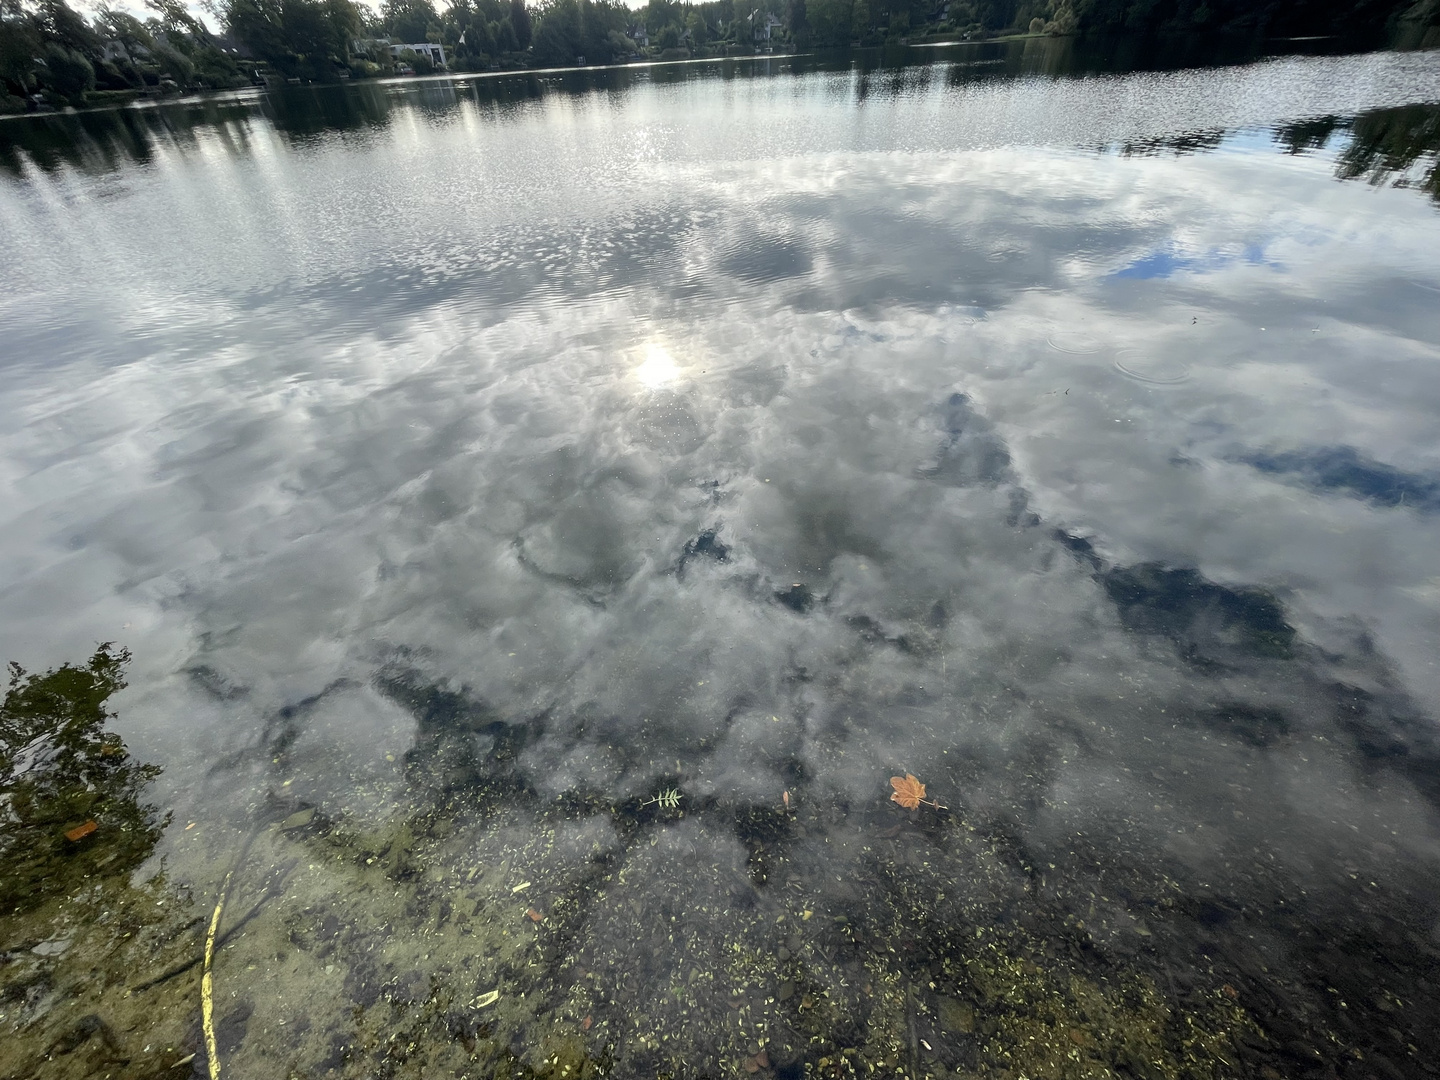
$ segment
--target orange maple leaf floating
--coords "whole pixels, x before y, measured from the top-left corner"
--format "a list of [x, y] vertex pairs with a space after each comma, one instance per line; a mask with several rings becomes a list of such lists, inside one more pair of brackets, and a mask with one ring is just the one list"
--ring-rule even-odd
[[907, 773], [905, 777], [894, 776], [890, 780], [893, 790], [891, 800], [908, 809], [917, 809], [922, 803], [938, 809], [947, 809], [937, 802], [925, 799], [926, 787], [914, 775]]
[[919, 781], [913, 774], [908, 774], [903, 778], [897, 776], [891, 778], [890, 782], [894, 790], [890, 799], [909, 809], [917, 809], [926, 795], [925, 785]]

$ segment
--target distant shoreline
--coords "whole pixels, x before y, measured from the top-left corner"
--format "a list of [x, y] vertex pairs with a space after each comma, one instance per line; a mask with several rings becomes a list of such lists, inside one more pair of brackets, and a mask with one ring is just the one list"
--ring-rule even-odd
[[657, 68], [699, 64], [748, 62], [815, 55], [813, 51], [801, 52], [781, 52], [731, 56], [697, 57], [669, 60], [646, 60], [615, 64], [535, 68], [518, 68], [479, 72], [441, 72], [429, 75], [414, 75], [304, 82], [296, 84], [256, 85], [186, 93], [163, 97], [144, 95], [129, 100], [41, 111], [0, 114], [0, 122], [48, 117], [68, 116], [133, 109], [138, 111], [170, 105], [227, 99], [244, 100], [278, 90], [366, 85], [400, 86], [421, 83], [473, 81], [521, 76], [562, 74], [574, 72]]
[[[131, 109], [139, 111], [174, 105], [231, 100], [244, 102], [277, 90], [368, 85], [392, 87], [421, 84], [477, 82], [527, 76], [552, 76], [572, 73], [664, 68], [706, 64], [745, 63], [831, 54], [836, 55], [891, 48], [924, 49], [1007, 44], [1035, 40], [1072, 40], [1084, 35], [1074, 34], [1021, 33], [990, 37], [968, 38], [933, 37], [874, 45], [720, 56], [636, 60], [620, 63], [477, 71], [449, 71], [423, 75], [407, 75], [245, 86], [183, 93], [165, 97], [144, 95], [127, 100], [31, 112], [0, 114], [0, 123], [44, 117], [74, 116]], [[1309, 35], [1266, 38], [1273, 43], [1298, 43], [1337, 39], [1341, 35]]]

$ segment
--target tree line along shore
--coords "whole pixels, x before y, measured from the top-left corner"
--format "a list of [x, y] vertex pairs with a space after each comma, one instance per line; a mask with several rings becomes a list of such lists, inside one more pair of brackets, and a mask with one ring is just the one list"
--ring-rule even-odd
[[1440, 44], [1440, 0], [703, 0], [651, 0], [641, 9], [611, 0], [452, 0], [442, 8], [430, 0], [385, 0], [378, 11], [355, 0], [215, 0], [209, 7], [215, 25], [193, 15], [181, 0], [145, 0], [146, 18], [103, 6], [89, 19], [62, 0], [0, 0], [0, 113], [101, 105], [138, 97], [279, 82], [321, 82], [447, 71], [468, 72], [745, 55], [760, 52], [958, 39], [981, 40], [1013, 35], [1216, 34], [1261, 37], [1344, 35], [1366, 44], [1401, 41], [1422, 47]]

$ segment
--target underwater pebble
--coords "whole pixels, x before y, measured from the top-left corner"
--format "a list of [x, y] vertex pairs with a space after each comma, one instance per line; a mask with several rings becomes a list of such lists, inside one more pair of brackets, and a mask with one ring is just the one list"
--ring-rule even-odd
[[313, 806], [293, 813], [281, 822], [280, 828], [284, 831], [289, 831], [305, 827], [311, 823], [315, 816], [316, 810]]
[[973, 1033], [975, 1024], [974, 1008], [967, 1003], [949, 998], [942, 998], [939, 1002], [939, 1014], [942, 1025], [947, 1031], [966, 1033]]
[[30, 950], [33, 954], [44, 957], [61, 955], [71, 947], [72, 939], [68, 938], [60, 938], [46, 941], [35, 946]]

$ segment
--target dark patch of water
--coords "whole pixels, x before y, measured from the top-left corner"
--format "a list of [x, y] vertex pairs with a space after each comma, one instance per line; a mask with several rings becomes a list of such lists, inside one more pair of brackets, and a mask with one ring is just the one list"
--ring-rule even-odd
[[1362, 454], [1353, 447], [1341, 445], [1300, 450], [1247, 454], [1237, 459], [1264, 473], [1280, 477], [1286, 482], [1321, 493], [1338, 493], [1386, 507], [1409, 507], [1421, 512], [1433, 512], [1440, 508], [1440, 479], [1401, 469]]

